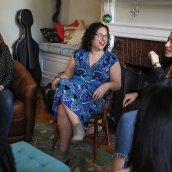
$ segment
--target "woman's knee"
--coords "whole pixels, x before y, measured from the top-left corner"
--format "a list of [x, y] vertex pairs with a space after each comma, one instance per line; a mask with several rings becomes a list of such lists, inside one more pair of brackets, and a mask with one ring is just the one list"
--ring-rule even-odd
[[6, 103], [7, 107], [13, 107], [13, 103], [14, 103], [13, 97], [9, 96], [8, 95], [5, 101], [5, 105]]
[[14, 99], [13, 93], [9, 90], [7, 90], [9, 89], [5, 90], [2, 92], [0, 97], [1, 101], [2, 102], [4, 107], [9, 107], [7, 108], [12, 107], [13, 107]]
[[119, 123], [119, 125], [126, 126], [128, 123], [128, 125], [132, 125], [132, 127], [135, 123], [136, 118], [137, 114], [137, 110], [133, 110], [135, 111], [130, 111], [125, 113], [122, 115], [121, 116]]
[[58, 117], [64, 116], [62, 117], [64, 117], [66, 113], [65, 112], [64, 108], [61, 103], [60, 105], [59, 103], [58, 110]]

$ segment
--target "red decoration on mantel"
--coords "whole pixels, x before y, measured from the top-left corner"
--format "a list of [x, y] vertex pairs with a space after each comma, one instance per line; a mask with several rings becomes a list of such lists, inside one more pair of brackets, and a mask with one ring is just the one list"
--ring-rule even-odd
[[[62, 42], [64, 42], [64, 25], [57, 22], [54, 22], [54, 26], [60, 38], [61, 38]], [[79, 24], [80, 23], [76, 20], [75, 20], [69, 25], [67, 26], [72, 26], [77, 27]]]

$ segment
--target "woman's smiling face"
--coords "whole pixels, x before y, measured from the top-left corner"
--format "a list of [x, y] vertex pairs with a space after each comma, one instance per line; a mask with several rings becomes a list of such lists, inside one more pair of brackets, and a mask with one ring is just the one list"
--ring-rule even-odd
[[168, 57], [172, 58], [172, 32], [171, 32], [168, 38], [168, 40], [166, 44], [165, 45], [165, 56]]
[[108, 33], [106, 29], [107, 28], [102, 27], [98, 29], [95, 35], [93, 40], [92, 41], [92, 47], [97, 49], [98, 50], [103, 50], [105, 47], [108, 41], [109, 37]]

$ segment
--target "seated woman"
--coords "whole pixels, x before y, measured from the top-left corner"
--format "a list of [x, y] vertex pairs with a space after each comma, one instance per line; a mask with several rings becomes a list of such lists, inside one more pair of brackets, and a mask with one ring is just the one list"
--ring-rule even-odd
[[12, 81], [13, 77], [13, 71], [12, 58], [8, 47], [4, 43], [0, 43], [0, 139], [6, 138], [8, 135], [12, 119], [13, 111], [13, 100], [14, 102], [13, 94], [10, 88], [10, 85]]
[[172, 147], [172, 140], [171, 136], [172, 128], [172, 110], [171, 106], [172, 102], [172, 88], [168, 86], [160, 85], [156, 85], [148, 90], [142, 101], [141, 105], [141, 109], [139, 109], [138, 114], [136, 120], [135, 130], [134, 132], [133, 143], [129, 165], [129, 168], [124, 170], [119, 170], [119, 172], [172, 172], [172, 155], [171, 151]]
[[105, 102], [104, 95], [109, 89], [114, 90], [118, 90], [121, 85], [121, 71], [119, 63], [117, 57], [113, 54], [108, 51], [109, 41], [109, 30], [107, 26], [100, 22], [97, 22], [90, 25], [88, 29], [86, 30], [82, 39], [81, 48], [75, 51], [73, 57], [70, 58], [66, 68], [64, 74], [56, 77], [53, 82], [51, 86], [55, 89], [55, 93], [53, 105], [53, 109], [58, 128], [59, 129], [60, 141], [59, 151], [62, 156], [61, 160], [65, 162], [69, 157], [69, 146], [71, 141], [74, 142], [82, 141], [85, 134], [84, 129], [87, 125], [92, 115], [103, 111]]
[[[135, 111], [128, 112], [122, 115], [118, 125], [116, 133], [115, 150], [113, 159], [112, 164], [112, 172], [116, 172], [115, 171], [125, 167], [127, 164], [130, 154], [132, 144], [133, 140], [133, 135], [136, 117], [137, 115], [137, 110]], [[159, 61], [159, 57], [154, 51], [150, 51], [148, 55], [148, 57], [151, 61], [152, 64], [154, 68], [151, 73], [154, 79], [155, 83], [161, 83], [165, 85], [171, 86], [172, 84], [172, 65], [170, 60], [169, 63], [168, 62], [165, 72], [161, 65]], [[137, 91], [136, 93], [130, 93], [125, 95], [123, 102], [123, 106], [125, 107], [134, 102], [138, 95]], [[171, 32], [168, 39], [167, 43], [165, 45], [165, 57], [170, 58], [172, 58], [172, 32]]]

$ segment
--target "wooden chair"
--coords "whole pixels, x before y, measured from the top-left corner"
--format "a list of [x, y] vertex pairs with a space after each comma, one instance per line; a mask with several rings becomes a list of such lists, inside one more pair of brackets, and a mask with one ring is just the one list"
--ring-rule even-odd
[[[109, 147], [110, 145], [110, 136], [109, 132], [108, 119], [111, 102], [112, 96], [112, 91], [109, 91], [105, 98], [106, 100], [104, 110], [102, 113], [97, 114], [93, 115], [89, 123], [92, 124], [93, 124], [94, 131], [93, 136], [93, 162], [95, 162], [97, 157], [97, 151], [99, 147], [104, 141], [106, 138], [106, 143]], [[102, 130], [105, 130], [105, 137], [101, 139], [99, 139], [99, 129], [97, 128], [102, 127]]]
[[[109, 91], [108, 95], [107, 93], [105, 98], [106, 100], [104, 110], [102, 113], [97, 114], [93, 115], [89, 123], [94, 125], [93, 129], [94, 127], [93, 140], [93, 162], [95, 162], [96, 161], [97, 151], [98, 148], [104, 141], [106, 138], [106, 142], [109, 147], [110, 145], [110, 138], [108, 122], [108, 118], [110, 107], [110, 102], [112, 98], [112, 91]], [[56, 127], [52, 144], [52, 149], [53, 151], [57, 142], [58, 136], [59, 138], [58, 131], [58, 126], [56, 126]], [[99, 133], [98, 129], [100, 125], [102, 128], [102, 130], [105, 130], [105, 136], [101, 141], [99, 138]], [[86, 135], [85, 138], [87, 137]]]

